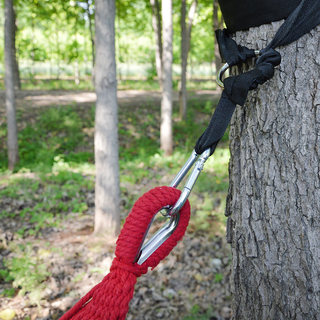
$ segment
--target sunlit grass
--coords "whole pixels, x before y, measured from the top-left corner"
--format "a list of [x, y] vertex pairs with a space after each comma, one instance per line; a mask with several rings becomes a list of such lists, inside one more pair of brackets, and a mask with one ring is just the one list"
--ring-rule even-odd
[[2, 187], [0, 190], [0, 198], [12, 199], [13, 202], [11, 206], [5, 206], [3, 210], [0, 210], [0, 215], [1, 219], [10, 218], [14, 218], [16, 229], [14, 230], [19, 236], [24, 237], [28, 235], [38, 235], [43, 231], [53, 227], [60, 228], [62, 223], [70, 212], [81, 214], [89, 209], [86, 203], [86, 194], [87, 190], [92, 190], [94, 186], [93, 178], [84, 177], [81, 173], [72, 172], [70, 167], [70, 170], [54, 171], [50, 174], [45, 174], [40, 172], [30, 177], [24, 177], [22, 174], [18, 173], [5, 180], [0, 180]]
[[201, 310], [200, 306], [198, 305], [193, 305], [190, 311], [188, 316], [183, 317], [183, 319], [181, 320], [208, 320], [212, 319], [213, 315], [213, 311], [210, 307], [208, 310]]
[[[29, 300], [31, 304], [39, 304], [45, 288], [44, 280], [51, 274], [47, 271], [47, 267], [45, 257], [41, 257], [41, 255], [37, 254], [33, 251], [31, 243], [16, 244], [13, 242], [10, 249], [15, 252], [15, 256], [4, 261], [6, 269], [2, 269], [2, 280], [7, 282], [12, 280], [12, 289], [19, 292], [19, 295], [24, 295], [28, 293]], [[0, 274], [0, 280], [1, 278], [1, 272]]]
[[[94, 86], [91, 76], [81, 77], [79, 83], [77, 83], [72, 79], [42, 79], [37, 78], [23, 79], [21, 82], [21, 89], [24, 90], [48, 90], [46, 91], [55, 90], [83, 90], [94, 91]], [[118, 78], [118, 82], [117, 82], [119, 90], [136, 90], [155, 91], [159, 91], [160, 89], [159, 83], [157, 79], [126, 79]], [[216, 90], [217, 88], [216, 82], [212, 79], [203, 79], [189, 79], [187, 82], [187, 90]], [[179, 90], [179, 79], [173, 79], [173, 90]], [[4, 90], [4, 83], [3, 79], [0, 79], [0, 90]]]

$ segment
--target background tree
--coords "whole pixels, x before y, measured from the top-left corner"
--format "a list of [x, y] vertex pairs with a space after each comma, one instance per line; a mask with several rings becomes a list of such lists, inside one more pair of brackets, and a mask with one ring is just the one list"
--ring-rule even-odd
[[[319, 57], [320, 28], [318, 27], [295, 42], [280, 49], [282, 62], [274, 77], [256, 91], [251, 92], [244, 107], [237, 107], [230, 131], [231, 141], [230, 179], [229, 196], [226, 213], [229, 217], [229, 239], [232, 243], [233, 263], [234, 319], [315, 319], [319, 317], [320, 303], [319, 275], [320, 257], [320, 217], [319, 188], [320, 184], [319, 167], [320, 151], [319, 147], [320, 127], [320, 78]], [[261, 49], [269, 42], [281, 24], [280, 22], [237, 33], [236, 39], [239, 44]]]
[[11, 28], [12, 36], [11, 46], [12, 46], [11, 50], [12, 50], [13, 73], [14, 85], [15, 90], [19, 90], [21, 89], [21, 85], [19, 69], [19, 65], [16, 52], [16, 37], [17, 29], [16, 20], [16, 16], [15, 11], [13, 6], [13, 28]]
[[163, 66], [162, 83], [163, 87], [162, 91], [161, 110], [161, 116], [160, 137], [161, 149], [164, 150], [165, 155], [171, 155], [173, 147], [172, 124], [172, 60], [173, 56], [172, 49], [172, 40], [173, 36], [172, 21], [172, 0], [162, 0], [162, 14], [163, 36]]
[[162, 32], [161, 13], [159, 1], [160, 0], [150, 0], [150, 2], [152, 10], [152, 26], [154, 31], [155, 45], [155, 55], [156, 65], [157, 75], [159, 82], [160, 88], [162, 88], [162, 53], [163, 49], [162, 48]]
[[115, 0], [96, 0], [95, 20], [96, 30], [96, 36], [95, 41], [96, 45], [95, 80], [96, 93], [97, 97], [95, 120], [95, 156], [96, 174], [95, 197], [95, 233], [102, 233], [113, 235], [118, 234], [120, 227], [120, 196], [119, 175], [118, 152], [118, 119], [117, 96], [116, 64], [115, 59]]
[[[213, 31], [220, 29], [223, 29], [223, 23], [224, 25], [223, 18], [223, 17], [220, 10], [218, 0], [213, 0]], [[222, 62], [220, 57], [219, 48], [218, 44], [216, 44], [216, 39], [214, 35], [214, 44], [215, 42], [214, 49], [214, 54], [215, 68], [216, 78], [218, 74], [218, 72], [222, 66]], [[220, 87], [218, 86], [217, 88], [219, 89]]]
[[5, 8], [4, 12], [5, 18], [5, 41], [4, 45], [5, 51], [5, 88], [7, 123], [8, 135], [7, 139], [8, 151], [8, 166], [10, 170], [13, 170], [15, 166], [18, 161], [18, 144], [17, 129], [16, 118], [15, 97], [15, 93], [14, 86], [17, 80], [17, 78], [15, 82], [15, 50], [12, 49], [15, 48], [15, 15], [13, 5], [13, 0], [5, 0]]
[[94, 31], [94, 23], [93, 19], [94, 15], [94, 9], [93, 0], [86, 0], [85, 2], [86, 6], [85, 9], [87, 15], [89, 31], [90, 33], [91, 52], [92, 58], [92, 71], [94, 71], [95, 53]]
[[190, 6], [188, 14], [188, 24], [186, 24], [186, 0], [181, 0], [181, 18], [180, 22], [181, 26], [181, 79], [179, 95], [180, 111], [180, 118], [183, 119], [186, 117], [187, 101], [187, 92], [186, 88], [187, 72], [187, 64], [191, 38], [191, 33], [194, 17], [196, 12], [197, 4], [197, 0], [193, 0]]

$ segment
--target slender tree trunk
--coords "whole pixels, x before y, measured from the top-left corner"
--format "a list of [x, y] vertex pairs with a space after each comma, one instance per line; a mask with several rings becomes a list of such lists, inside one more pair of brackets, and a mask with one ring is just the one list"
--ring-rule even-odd
[[[219, 18], [219, 13], [218, 15], [219, 9], [219, 5], [218, 0], [213, 0], [213, 31], [217, 30], [218, 29], [222, 29], [223, 27], [223, 21], [222, 14]], [[217, 78], [219, 70], [221, 69], [222, 65], [222, 63], [219, 51], [219, 47], [217, 43], [215, 36], [214, 39], [214, 48], [215, 74], [216, 78]], [[221, 91], [221, 87], [217, 86], [217, 90]]]
[[163, 52], [162, 43], [162, 29], [161, 18], [159, 0], [150, 0], [150, 2], [152, 10], [152, 24], [154, 32], [155, 38], [155, 52], [156, 68], [160, 87], [162, 90], [162, 50]]
[[[279, 320], [298, 319], [304, 320], [319, 319], [320, 301], [320, 129], [320, 26], [296, 42], [281, 48], [282, 61], [273, 78], [257, 90], [251, 92], [244, 107], [238, 106], [232, 122], [230, 134], [231, 142], [230, 183], [226, 214], [228, 215], [228, 238], [232, 245], [233, 275], [234, 319], [275, 319]], [[236, 38], [238, 43], [256, 49], [262, 49], [271, 39], [281, 24], [279, 22], [237, 33]]]
[[[32, 43], [31, 60], [32, 58], [31, 69], [31, 76], [32, 80], [34, 80], [35, 74], [35, 43], [34, 45], [35, 37], [35, 33], [34, 18], [32, 14], [31, 24], [32, 40], [31, 38]], [[55, 24], [56, 30], [57, 32], [57, 27]], [[58, 47], [58, 44], [56, 40], [56, 44]], [[57, 38], [57, 33], [56, 36]]]
[[60, 40], [58, 26], [56, 21], [55, 27], [56, 29], [55, 39], [56, 41], [57, 62], [56, 60], [57, 66], [57, 80], [59, 80], [60, 76], [60, 61], [61, 63], [60, 58], [61, 58], [60, 53]]
[[161, 149], [164, 150], [165, 155], [169, 155], [172, 154], [173, 145], [172, 128], [172, 61], [173, 57], [172, 46], [173, 31], [172, 24], [172, 0], [162, 0], [162, 13], [163, 35], [163, 78], [162, 82], [163, 86], [162, 94], [161, 109], [161, 120], [160, 135]]
[[115, 30], [114, 26], [115, 18], [115, 0], [96, 0], [95, 4], [96, 6], [95, 16], [96, 22], [96, 63], [95, 82], [97, 98], [96, 106], [95, 127], [95, 153], [96, 175], [95, 198], [95, 233], [103, 233], [114, 235], [119, 234], [120, 224], [120, 209], [119, 205], [120, 201], [119, 171], [118, 156], [118, 123], [117, 90], [115, 53]]
[[12, 52], [13, 60], [13, 68], [14, 82], [14, 86], [15, 90], [20, 90], [21, 88], [21, 81], [20, 79], [19, 66], [16, 51], [16, 35], [17, 31], [16, 20], [16, 15], [13, 6], [13, 19], [14, 17], [13, 26], [14, 26], [12, 29], [13, 34], [12, 36], [13, 40], [11, 43], [12, 47], [11, 49], [13, 53]]
[[181, 85], [179, 94], [180, 114], [180, 119], [185, 119], [186, 115], [187, 105], [187, 96], [186, 83], [187, 67], [188, 55], [190, 47], [191, 35], [192, 27], [197, 5], [197, 0], [194, 0], [191, 5], [188, 14], [188, 27], [186, 24], [186, 0], [182, 0], [181, 3]]
[[80, 83], [80, 78], [79, 63], [78, 59], [79, 55], [78, 38], [78, 20], [76, 17], [74, 28], [75, 41], [76, 47], [76, 60], [74, 64], [74, 80], [76, 85], [79, 85]]
[[80, 84], [80, 78], [79, 63], [77, 58], [74, 64], [74, 76], [75, 84], [78, 85]]
[[94, 74], [95, 56], [95, 43], [94, 36], [92, 19], [92, 15], [90, 9], [90, 0], [88, 0], [86, 1], [87, 5], [86, 10], [87, 12], [89, 24], [90, 40], [91, 44], [91, 48], [92, 64], [92, 80], [94, 84]]
[[18, 142], [17, 133], [16, 114], [15, 103], [14, 80], [14, 58], [12, 49], [15, 45], [13, 44], [14, 40], [13, 33], [14, 35], [14, 19], [13, 0], [5, 0], [5, 8], [4, 12], [5, 16], [5, 41], [4, 45], [5, 49], [5, 90], [6, 110], [7, 120], [8, 136], [7, 140], [8, 152], [8, 169], [13, 170], [15, 166], [18, 161]]

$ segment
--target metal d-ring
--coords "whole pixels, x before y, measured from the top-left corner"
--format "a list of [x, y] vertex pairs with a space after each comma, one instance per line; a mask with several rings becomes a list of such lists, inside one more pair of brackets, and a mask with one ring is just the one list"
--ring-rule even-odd
[[[218, 75], [216, 81], [218, 85], [222, 88], [224, 88], [224, 84], [222, 79], [223, 75], [229, 68], [230, 67], [228, 63], [225, 63], [220, 69], [218, 72]], [[260, 55], [260, 50], [254, 50], [255, 55], [258, 56]]]
[[227, 63], [225, 63], [220, 69], [218, 73], [218, 76], [216, 80], [217, 84], [222, 88], [224, 88], [224, 84], [222, 79], [223, 75], [229, 68], [229, 64]]

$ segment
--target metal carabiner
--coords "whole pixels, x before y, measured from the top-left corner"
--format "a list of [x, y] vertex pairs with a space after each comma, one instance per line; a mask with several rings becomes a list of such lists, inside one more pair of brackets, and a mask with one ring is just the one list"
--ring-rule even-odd
[[[150, 257], [152, 253], [160, 247], [170, 236], [176, 228], [179, 222], [180, 214], [180, 210], [183, 206], [187, 200], [193, 187], [195, 184], [204, 166], [204, 164], [211, 154], [210, 147], [199, 156], [194, 150], [191, 155], [185, 164], [173, 180], [170, 186], [176, 188], [187, 174], [193, 165], [194, 167], [185, 185], [179, 198], [173, 207], [168, 207], [161, 208], [167, 212], [163, 214], [171, 219], [160, 229], [153, 236], [147, 243], [143, 245], [138, 254], [136, 258], [135, 262], [140, 265], [146, 261]], [[152, 219], [146, 231], [145, 236], [146, 236], [151, 225], [153, 221]]]
[[224, 84], [222, 78], [223, 74], [229, 69], [229, 64], [227, 63], [225, 63], [220, 69], [218, 73], [217, 79], [216, 80], [217, 84], [222, 88], [224, 88]]
[[[219, 86], [224, 89], [224, 84], [222, 79], [223, 75], [229, 68], [230, 67], [228, 63], [225, 63], [220, 69], [218, 72], [218, 75], [216, 81]], [[254, 50], [255, 55], [258, 56], [260, 55], [260, 50]]]

